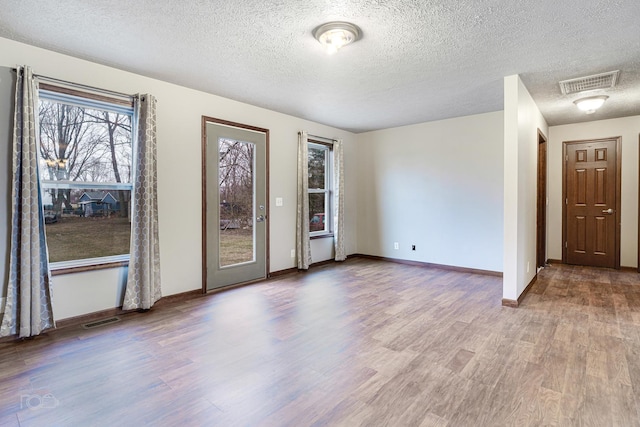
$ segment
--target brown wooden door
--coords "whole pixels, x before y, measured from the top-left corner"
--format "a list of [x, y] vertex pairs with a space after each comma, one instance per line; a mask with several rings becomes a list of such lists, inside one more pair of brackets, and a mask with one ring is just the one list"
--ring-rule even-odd
[[618, 205], [618, 159], [617, 152], [619, 139], [570, 142], [565, 142], [565, 195], [566, 199], [565, 220], [565, 261], [569, 264], [616, 268], [618, 263], [616, 252], [618, 243], [617, 231]]
[[536, 268], [544, 267], [547, 261], [546, 254], [546, 229], [547, 189], [547, 141], [543, 134], [538, 129], [538, 170], [537, 193], [537, 253]]

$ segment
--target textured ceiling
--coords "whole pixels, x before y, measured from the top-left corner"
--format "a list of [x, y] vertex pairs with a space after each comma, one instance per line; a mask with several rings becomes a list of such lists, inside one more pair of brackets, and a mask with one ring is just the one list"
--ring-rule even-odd
[[[550, 125], [640, 114], [640, 2], [636, 0], [504, 0], [500, 1], [386, 0], [215, 0], [181, 1], [171, 0], [49, 1], [27, 0], [0, 0], [0, 36], [67, 54], [355, 132], [372, 130], [503, 109], [503, 76], [519, 73]], [[579, 112], [572, 103], [579, 95], [562, 96], [557, 81], [617, 69], [621, 70], [619, 85], [614, 90], [592, 92], [611, 96], [599, 111], [589, 116]], [[328, 57], [310, 33], [317, 25], [336, 19], [355, 23], [363, 30], [363, 39]]]

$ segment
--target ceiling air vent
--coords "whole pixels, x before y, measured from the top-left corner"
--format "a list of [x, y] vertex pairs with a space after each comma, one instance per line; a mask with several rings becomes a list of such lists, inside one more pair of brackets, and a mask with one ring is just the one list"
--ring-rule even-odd
[[620, 70], [613, 71], [589, 76], [560, 81], [559, 84], [563, 95], [567, 95], [597, 89], [602, 89], [611, 88], [615, 86], [619, 77]]

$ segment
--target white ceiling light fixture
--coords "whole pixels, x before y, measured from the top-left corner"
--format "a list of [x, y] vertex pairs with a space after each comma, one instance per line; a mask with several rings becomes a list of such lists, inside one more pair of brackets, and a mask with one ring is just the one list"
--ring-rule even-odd
[[597, 109], [601, 107], [608, 98], [608, 96], [604, 95], [600, 95], [598, 96], [593, 96], [579, 99], [573, 102], [579, 109], [583, 111], [587, 114], [593, 114]]
[[313, 30], [313, 34], [320, 44], [324, 46], [328, 54], [336, 53], [341, 47], [361, 39], [362, 33], [359, 27], [351, 23], [335, 21], [320, 25]]

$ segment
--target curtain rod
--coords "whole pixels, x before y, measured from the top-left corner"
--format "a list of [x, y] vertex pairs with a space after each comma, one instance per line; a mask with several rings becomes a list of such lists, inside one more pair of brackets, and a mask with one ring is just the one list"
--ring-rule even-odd
[[[130, 100], [137, 98], [137, 95], [132, 95], [91, 86], [55, 78], [37, 74], [34, 74], [34, 77], [47, 82], [63, 84], [71, 87], [83, 89], [101, 93], [107, 95], [115, 96], [129, 99]], [[16, 68], [11, 69], [16, 72], [19, 70]]]
[[[328, 138], [326, 137], [309, 134], [308, 133], [308, 137], [312, 138], [323, 139], [329, 141], [336, 142], [337, 140], [332, 138]], [[298, 132], [298, 135], [301, 135], [301, 132]]]

